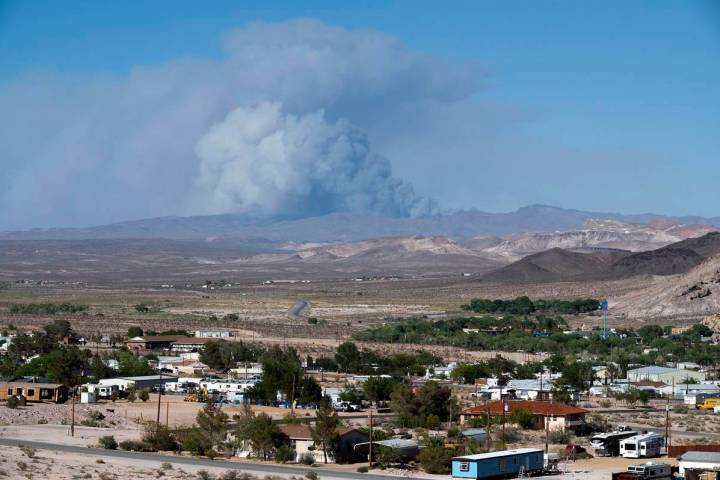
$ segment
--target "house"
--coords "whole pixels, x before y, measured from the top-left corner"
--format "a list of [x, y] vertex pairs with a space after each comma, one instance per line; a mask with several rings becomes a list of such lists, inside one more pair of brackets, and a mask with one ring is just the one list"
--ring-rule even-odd
[[68, 397], [68, 389], [65, 385], [52, 383], [18, 382], [6, 382], [0, 384], [0, 401], [5, 401], [12, 396], [23, 395], [28, 402], [47, 402], [62, 403], [66, 401]]
[[457, 366], [457, 363], [453, 362], [446, 366], [440, 365], [434, 366], [427, 368], [424, 376], [426, 379], [435, 378], [450, 379], [452, 373]]
[[499, 400], [466, 409], [461, 412], [461, 424], [467, 423], [469, 419], [477, 417], [484, 417], [488, 415], [495, 416], [503, 415], [503, 409], [505, 405], [505, 415], [510, 416], [513, 412], [523, 410], [528, 412], [533, 418], [533, 424], [535, 429], [562, 430], [575, 430], [584, 427], [587, 410], [561, 403], [523, 400]]
[[505, 450], [487, 453], [456, 457], [452, 459], [452, 478], [476, 479], [505, 478], [523, 476], [542, 471], [544, 467], [544, 450], [535, 448], [518, 448], [520, 449]]
[[[295, 457], [292, 461], [298, 461], [307, 454], [313, 455], [316, 463], [324, 463], [325, 459], [321, 446], [314, 444], [311, 427], [306, 424], [279, 425], [283, 438], [283, 442], [295, 452]], [[328, 450], [328, 463], [350, 463], [360, 461], [367, 461], [367, 455], [357, 451], [355, 447], [368, 442], [368, 434], [360, 430], [341, 426], [338, 430], [339, 440], [332, 451]], [[246, 444], [238, 450], [237, 455], [244, 458], [251, 457], [253, 453]]]
[[190, 337], [182, 335], [156, 335], [154, 336], [141, 336], [132, 338], [125, 342], [128, 349], [138, 351], [168, 350], [174, 352], [190, 352], [197, 351], [214, 338], [202, 338]]
[[[316, 445], [312, 439], [311, 428], [305, 424], [292, 424], [290, 425], [281, 425], [280, 429], [290, 447], [296, 452], [296, 461], [308, 453], [314, 456], [316, 463], [324, 463], [324, 456], [321, 445]], [[359, 461], [366, 461], [367, 457], [362, 455], [355, 451], [355, 445], [368, 441], [368, 434], [360, 430], [346, 427], [340, 427], [338, 431], [339, 440], [336, 448], [332, 452], [328, 451], [328, 462], [339, 463], [351, 463]]]
[[215, 339], [222, 338], [229, 338], [234, 336], [236, 332], [229, 330], [199, 330], [195, 332], [195, 338], [211, 338]]
[[[717, 478], [717, 472], [720, 471], [720, 452], [687, 451], [678, 457], [679, 473], [685, 480], [698, 480], [702, 478]], [[702, 474], [706, 472], [712, 472], [712, 476], [707, 477]]]
[[659, 366], [646, 366], [633, 369], [627, 371], [627, 377], [630, 382], [633, 383], [645, 380], [646, 381], [662, 382], [669, 385], [673, 383], [677, 384], [684, 383], [687, 379], [691, 379], [697, 382], [705, 381], [706, 374], [692, 370], [679, 369]]

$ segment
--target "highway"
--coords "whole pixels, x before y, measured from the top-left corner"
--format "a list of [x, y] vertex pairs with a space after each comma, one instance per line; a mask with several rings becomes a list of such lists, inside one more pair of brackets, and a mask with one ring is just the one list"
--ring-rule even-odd
[[7, 446], [22, 446], [47, 450], [60, 451], [82, 455], [86, 455], [110, 458], [110, 457], [144, 461], [167, 462], [178, 465], [191, 465], [197, 467], [233, 469], [260, 476], [270, 475], [291, 476], [303, 476], [309, 471], [314, 471], [323, 479], [331, 480], [338, 479], [397, 480], [401, 477], [372, 474], [365, 474], [353, 472], [328, 470], [321, 468], [302, 467], [271, 464], [249, 463], [243, 463], [224, 460], [212, 460], [200, 458], [176, 455], [169, 455], [119, 450], [112, 450], [60, 444], [4, 438], [0, 438], [0, 445]]

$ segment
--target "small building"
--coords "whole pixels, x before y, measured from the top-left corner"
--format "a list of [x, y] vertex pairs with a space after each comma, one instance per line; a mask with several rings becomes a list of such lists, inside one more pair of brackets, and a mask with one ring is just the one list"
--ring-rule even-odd
[[[309, 454], [314, 456], [316, 463], [324, 463], [324, 456], [321, 445], [316, 445], [312, 438], [312, 434], [310, 426], [303, 424], [291, 424], [289, 425], [281, 425], [280, 429], [285, 437], [288, 444], [296, 453], [295, 461], [299, 461], [302, 456]], [[368, 441], [368, 434], [362, 431], [352, 428], [342, 427], [338, 429], [338, 443], [334, 450], [329, 449], [328, 454], [328, 463], [351, 463], [359, 461], [365, 461], [366, 457], [360, 454], [355, 451], [355, 445]]]
[[543, 449], [527, 448], [507, 450], [458, 457], [452, 458], [452, 478], [483, 479], [516, 477], [521, 474], [525, 475], [544, 470], [544, 453]]
[[533, 424], [535, 429], [562, 430], [576, 430], [585, 427], [585, 417], [588, 411], [581, 408], [560, 403], [522, 400], [499, 400], [466, 409], [461, 412], [461, 424], [465, 424], [470, 418], [503, 415], [503, 407], [505, 406], [505, 415], [510, 416], [513, 412], [523, 410], [528, 412], [533, 418]]
[[68, 388], [62, 384], [48, 383], [14, 382], [7, 382], [5, 383], [0, 383], [0, 401], [6, 401], [9, 397], [20, 395], [24, 396], [27, 402], [45, 402], [64, 403], [68, 398]]
[[[689, 451], [678, 457], [679, 472], [682, 477], [687, 480], [696, 480], [708, 478], [713, 478], [717, 479], [718, 477], [716, 472], [720, 471], [720, 452], [711, 452]], [[702, 476], [706, 472], [712, 472], [714, 477]]]
[[705, 373], [692, 370], [679, 369], [659, 366], [646, 366], [640, 368], [632, 369], [627, 371], [627, 378], [632, 383], [644, 381], [662, 382], [669, 385], [673, 383], [678, 384], [686, 382], [687, 379], [691, 379], [696, 382], [700, 382], [704, 381], [706, 377]]
[[182, 335], [156, 335], [154, 336], [141, 336], [132, 338], [126, 341], [126, 345], [128, 349], [136, 351], [150, 351], [161, 350], [170, 351], [176, 353], [197, 351], [214, 338], [202, 338], [190, 337]]
[[[394, 450], [398, 457], [405, 461], [410, 461], [415, 459], [419, 452], [419, 444], [417, 440], [413, 439], [391, 438], [391, 439], [375, 441], [372, 442], [374, 455], [379, 450], [384, 448]], [[369, 451], [370, 442], [365, 442], [355, 445], [355, 449], [358, 453], [363, 454], [367, 458]]]
[[177, 382], [178, 377], [167, 375], [145, 375], [147, 376], [124, 377], [120, 377], [108, 379], [103, 379], [99, 380], [98, 384], [104, 386], [109, 386], [116, 385], [119, 391], [122, 392], [126, 391], [131, 388], [134, 388], [138, 390], [145, 389], [151, 389], [156, 385]]
[[220, 338], [229, 338], [234, 336], [235, 332], [231, 330], [199, 330], [195, 332], [195, 338], [213, 338], [215, 339]]

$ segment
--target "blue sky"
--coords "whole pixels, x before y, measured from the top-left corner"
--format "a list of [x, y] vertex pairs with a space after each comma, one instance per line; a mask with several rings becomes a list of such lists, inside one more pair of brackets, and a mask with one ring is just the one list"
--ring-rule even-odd
[[[461, 98], [468, 109], [458, 112], [454, 103], [445, 123], [436, 109], [417, 131], [434, 142], [413, 151], [412, 130], [375, 127], [383, 121], [364, 109], [327, 107], [330, 124], [336, 114], [363, 128], [374, 150], [388, 158], [395, 175], [413, 184], [418, 195], [435, 198], [443, 207], [509, 210], [531, 203], [549, 203], [565, 207], [609, 211], [720, 215], [720, 49], [720, 7], [709, 1], [653, 1], [361, 2], [268, 2], [170, 2], [21, 1], [0, 0], [0, 89], [7, 97], [33, 96], [31, 88], [46, 89], [64, 79], [76, 84], [84, 79], [108, 78], [119, 83], [145, 67], [152, 68], [185, 59], [220, 62], [227, 56], [223, 41], [227, 33], [256, 21], [277, 22], [307, 17], [344, 30], [381, 32], [401, 42], [409, 50], [457, 65], [476, 65], [481, 71], [479, 85]], [[52, 209], [29, 222], [49, 226], [56, 217], [64, 222], [91, 223], [100, 219], [81, 211], [58, 217]], [[142, 210], [116, 210], [108, 220], [142, 217]], [[20, 210], [11, 218], [0, 218], [0, 226], [25, 226]], [[58, 202], [76, 206], [86, 201], [60, 192]], [[10, 164], [0, 166], [8, 172], [21, 172], [22, 154]], [[39, 76], [47, 83], [15, 91]], [[148, 213], [199, 213], [158, 209]]]

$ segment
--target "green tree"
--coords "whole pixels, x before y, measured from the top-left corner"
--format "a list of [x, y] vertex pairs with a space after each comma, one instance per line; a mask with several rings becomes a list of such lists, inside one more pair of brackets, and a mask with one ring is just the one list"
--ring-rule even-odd
[[453, 449], [445, 448], [441, 440], [433, 441], [431, 440], [419, 451], [417, 459], [426, 473], [433, 474], [450, 474], [452, 459], [457, 454]]
[[141, 337], [145, 334], [142, 328], [137, 326], [132, 326], [128, 328], [127, 335], [128, 338]]
[[328, 450], [335, 451], [339, 438], [337, 428], [341, 424], [337, 414], [330, 404], [327, 398], [321, 400], [316, 416], [315, 426], [311, 428], [311, 432], [312, 438], [316, 445], [320, 445], [323, 451], [324, 463], [328, 464]]
[[376, 376], [370, 376], [363, 384], [362, 388], [367, 399], [376, 403], [390, 400], [392, 392], [397, 382], [391, 378]]
[[211, 399], [208, 399], [203, 408], [198, 413], [196, 417], [196, 421], [198, 429], [208, 440], [211, 446], [214, 447], [219, 444], [224, 437], [226, 425], [229, 419], [228, 415]]
[[338, 347], [335, 356], [335, 360], [337, 363], [340, 371], [347, 373], [358, 373], [362, 371], [362, 355], [361, 353], [353, 342], [345, 342]]
[[247, 418], [244, 422], [239, 422], [236, 432], [236, 436], [241, 439], [249, 442], [253, 452], [260, 455], [266, 461], [282, 443], [282, 434], [277, 426], [273, 421], [271, 417], [264, 413]]

